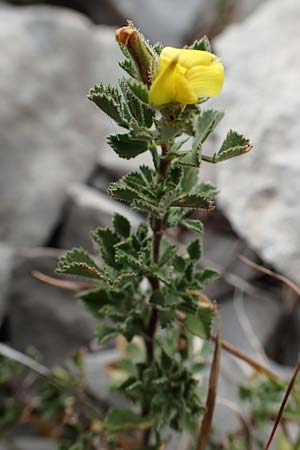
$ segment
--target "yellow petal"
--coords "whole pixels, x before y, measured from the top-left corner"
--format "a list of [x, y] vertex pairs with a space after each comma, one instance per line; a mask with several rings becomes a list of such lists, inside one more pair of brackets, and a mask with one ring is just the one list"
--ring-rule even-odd
[[176, 57], [166, 65], [161, 71], [161, 67], [158, 75], [151, 86], [149, 93], [149, 101], [153, 106], [158, 107], [164, 104], [170, 103], [175, 101], [176, 95], [176, 77], [178, 73], [178, 58]]
[[174, 101], [184, 104], [193, 104], [197, 102], [199, 97], [195, 94], [193, 89], [185, 77], [180, 70], [177, 73], [176, 77], [176, 81], [175, 85], [176, 93]]
[[185, 76], [189, 85], [195, 96], [200, 97], [210, 97], [219, 95], [221, 91], [223, 85], [224, 79], [224, 67], [220, 61], [217, 61], [212, 64], [208, 66], [200, 65], [193, 67], [186, 72]]
[[169, 61], [178, 56], [179, 57], [178, 62], [183, 68], [188, 69], [198, 65], [209, 65], [217, 61], [217, 57], [213, 54], [207, 51], [196, 50], [188, 49], [179, 49], [171, 47], [165, 47], [162, 52], [160, 56], [160, 60], [162, 65], [166, 65]]

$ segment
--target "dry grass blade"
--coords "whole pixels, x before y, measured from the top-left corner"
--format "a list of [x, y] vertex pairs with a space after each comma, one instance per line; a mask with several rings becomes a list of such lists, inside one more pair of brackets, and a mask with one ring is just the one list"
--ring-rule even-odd
[[290, 382], [286, 391], [280, 407], [276, 418], [274, 424], [274, 425], [267, 443], [265, 447], [264, 446], [264, 450], [268, 450], [269, 449], [277, 429], [280, 423], [284, 409], [288, 400], [300, 370], [300, 359], [299, 359]]
[[89, 289], [96, 287], [96, 284], [93, 283], [81, 282], [62, 280], [46, 275], [38, 271], [32, 271], [32, 276], [37, 279], [52, 286], [68, 290], [77, 291], [79, 291]]
[[223, 398], [219, 398], [217, 401], [218, 405], [224, 406], [233, 412], [238, 418], [242, 426], [246, 440], [247, 450], [251, 450], [253, 445], [252, 444], [251, 422], [245, 417], [243, 415], [235, 403], [227, 399]]
[[31, 358], [3, 343], [0, 343], [0, 355], [5, 357], [16, 362], [21, 365], [31, 370], [37, 374], [41, 377], [45, 378], [53, 384], [66, 390], [76, 397], [79, 402], [85, 407], [100, 417], [103, 415], [103, 411], [96, 406], [85, 394], [83, 391], [80, 391], [66, 383], [53, 376], [51, 370], [45, 366], [37, 362]]
[[[259, 363], [252, 358], [248, 356], [232, 345], [226, 341], [222, 340], [221, 343], [222, 349], [223, 349], [234, 356], [245, 362], [249, 365], [259, 373], [262, 374], [275, 381], [280, 381], [280, 379], [277, 374], [276, 374], [270, 370], [270, 369]], [[213, 336], [212, 338], [215, 342], [216, 338], [217, 337]]]
[[50, 370], [46, 367], [37, 362], [23, 354], [5, 344], [0, 343], [0, 355], [1, 355], [20, 364], [21, 365], [33, 371], [39, 375], [43, 377], [49, 377], [51, 374]]
[[206, 404], [206, 409], [202, 423], [199, 437], [197, 446], [197, 450], [205, 450], [208, 440], [211, 429], [216, 400], [218, 380], [219, 376], [220, 368], [221, 351], [222, 347], [221, 336], [221, 321], [219, 313], [216, 308], [217, 330], [217, 335], [215, 339], [215, 347], [213, 359], [211, 369], [209, 383], [209, 387], [207, 399]]
[[256, 269], [261, 272], [281, 281], [288, 286], [300, 297], [300, 289], [296, 284], [286, 277], [273, 271], [255, 263], [246, 257], [242, 255], [239, 256], [239, 257], [241, 261], [242, 261], [246, 264]]

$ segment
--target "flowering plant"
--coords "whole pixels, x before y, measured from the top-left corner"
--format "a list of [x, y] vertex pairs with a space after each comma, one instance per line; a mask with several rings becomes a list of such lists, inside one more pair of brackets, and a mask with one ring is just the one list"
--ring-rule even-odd
[[[126, 59], [119, 64], [131, 77], [120, 79], [118, 87], [97, 85], [91, 90], [88, 98], [127, 132], [109, 135], [108, 142], [120, 158], [131, 159], [145, 152], [151, 152], [154, 167], [143, 166], [109, 186], [108, 193], [113, 198], [127, 203], [135, 210], [146, 214], [146, 220], [134, 230], [126, 217], [114, 214], [113, 229], [97, 229], [92, 235], [101, 263], [82, 249], [72, 249], [59, 262], [58, 273], [84, 277], [93, 282], [93, 288], [80, 294], [81, 301], [100, 321], [96, 332], [100, 343], [122, 334], [127, 343], [135, 342], [139, 350], [139, 358], [122, 360], [118, 365], [123, 368], [123, 377], [117, 387], [135, 407], [126, 409], [112, 409], [107, 415], [104, 426], [108, 442], [116, 442], [126, 432], [142, 434], [139, 449], [164, 449], [168, 439], [168, 430], [197, 430], [199, 419], [203, 414], [202, 428], [199, 449], [204, 448], [211, 422], [205, 411], [205, 401], [200, 394], [197, 373], [201, 360], [193, 348], [194, 337], [209, 341], [216, 308], [201, 292], [206, 284], [219, 276], [215, 270], [198, 266], [202, 251], [199, 238], [189, 243], [185, 250], [178, 249], [169, 231], [180, 225], [198, 234], [204, 230], [200, 220], [190, 218], [190, 212], [198, 208], [212, 210], [217, 189], [212, 185], [198, 180], [198, 170], [204, 162], [217, 163], [247, 153], [252, 147], [246, 138], [234, 131], [229, 131], [220, 149], [210, 156], [203, 153], [203, 144], [223, 117], [223, 112], [210, 109], [202, 109], [202, 105], [209, 97], [218, 95], [223, 87], [224, 69], [221, 62], [211, 51], [207, 38], [196, 41], [189, 48], [179, 49], [149, 44], [133, 24], [116, 31], [116, 38]], [[214, 366], [218, 365], [219, 341], [217, 332]], [[214, 397], [210, 391], [207, 401], [212, 402]], [[212, 380], [216, 375], [215, 369], [211, 374]]]

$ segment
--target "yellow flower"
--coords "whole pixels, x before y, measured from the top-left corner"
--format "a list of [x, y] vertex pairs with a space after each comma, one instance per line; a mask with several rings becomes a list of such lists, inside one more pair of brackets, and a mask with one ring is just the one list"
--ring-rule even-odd
[[200, 97], [210, 97], [219, 95], [223, 85], [224, 77], [224, 67], [218, 58], [213, 54], [207, 51], [187, 49], [179, 49], [171, 47], [165, 47], [160, 56], [159, 71], [150, 89], [149, 96], [149, 101], [153, 106], [158, 107], [168, 103], [176, 102], [184, 104], [193, 104], [197, 102]]

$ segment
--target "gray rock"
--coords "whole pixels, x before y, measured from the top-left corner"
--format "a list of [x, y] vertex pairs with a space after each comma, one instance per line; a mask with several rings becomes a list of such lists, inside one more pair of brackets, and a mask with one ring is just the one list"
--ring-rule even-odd
[[18, 252], [13, 277], [13, 281], [9, 297], [9, 303], [10, 345], [21, 351], [26, 350], [29, 346], [33, 346], [41, 353], [46, 364], [62, 363], [71, 352], [81, 346], [88, 346], [94, 334], [95, 320], [78, 302], [74, 297], [74, 292], [48, 285], [32, 277], [32, 271], [38, 271], [49, 276], [55, 276], [54, 271], [57, 265], [57, 261], [62, 251], [52, 249], [38, 248], [36, 249], [25, 249]]
[[56, 450], [57, 446], [55, 442], [54, 442], [49, 439], [30, 437], [24, 436], [14, 439], [14, 441], [15, 447], [13, 447], [10, 445], [7, 446], [5, 443], [0, 442], [0, 450], [10, 450], [11, 448], [17, 448], [21, 450]]
[[232, 27], [217, 40], [217, 52], [222, 58], [226, 67], [225, 89], [218, 101], [226, 110], [223, 132], [230, 127], [244, 133], [254, 143], [254, 149], [249, 154], [218, 165], [218, 177], [221, 190], [220, 205], [238, 233], [258, 252], [263, 259], [296, 282], [300, 282], [300, 237], [299, 233], [300, 217], [299, 146], [300, 132], [299, 123], [300, 98], [297, 94], [300, 74], [300, 62], [298, 56], [300, 41], [300, 3], [296, 0], [288, 0], [284, 3], [279, 0], [274, 0], [267, 3], [242, 24]]
[[7, 308], [7, 293], [9, 288], [13, 266], [14, 254], [14, 250], [9, 246], [1, 242], [0, 243], [0, 259], [1, 263], [0, 268], [0, 327], [4, 316], [5, 316]]
[[[180, 46], [187, 43], [186, 39], [190, 36], [197, 34], [201, 35], [212, 29], [216, 28], [222, 19], [223, 11], [223, 2], [216, 0], [188, 0], [184, 2], [177, 0], [153, 0], [150, 2], [146, 0], [112, 0], [112, 4], [114, 4], [124, 16], [133, 21], [140, 28], [147, 38], [153, 43], [160, 41], [165, 45]], [[259, 0], [240, 0], [233, 3], [231, 15], [234, 21], [239, 21], [243, 19], [255, 9], [263, 1]]]
[[113, 3], [118, 5], [120, 11], [122, 11], [124, 16], [134, 21], [136, 25], [140, 28], [147, 38], [153, 43], [160, 41], [165, 45], [170, 45], [175, 46], [181, 44], [185, 34], [189, 32], [190, 27], [194, 25], [195, 17], [199, 17], [202, 22], [206, 22], [210, 20], [214, 17], [217, 1], [211, 0], [208, 2], [205, 0], [188, 0], [185, 2], [178, 0], [165, 0], [162, 2], [159, 0], [154, 0], [150, 2], [146, 0], [113, 0]]
[[68, 202], [65, 213], [66, 219], [63, 225], [59, 242], [60, 247], [70, 249], [68, 248], [81, 246], [87, 250], [92, 251], [93, 247], [90, 236], [90, 232], [95, 230], [98, 227], [111, 227], [113, 214], [116, 212], [128, 218], [133, 226], [137, 226], [141, 218], [132, 212], [125, 205], [111, 199], [106, 195], [92, 188], [81, 185], [73, 185], [68, 192]]
[[120, 353], [116, 350], [106, 350], [101, 352], [86, 354], [84, 361], [84, 365], [86, 384], [87, 390], [106, 407], [106, 406], [113, 407], [128, 407], [128, 400], [119, 393], [110, 391], [109, 387], [111, 380], [108, 369], [108, 365], [117, 361], [120, 359]]
[[114, 82], [118, 74], [117, 63], [119, 49], [115, 43], [112, 29], [105, 27], [95, 27], [83, 16], [63, 9], [40, 7], [30, 7], [22, 9], [11, 7], [0, 11], [0, 44], [1, 48], [0, 61], [2, 69], [0, 77], [0, 93], [2, 100], [0, 108], [0, 201], [1, 205], [0, 218], [1, 224], [0, 239], [22, 246], [42, 245], [57, 222], [64, 199], [67, 186], [71, 183], [85, 181], [96, 163], [98, 151], [106, 152], [105, 136], [112, 127], [110, 121], [85, 99], [88, 91], [97, 81]]

